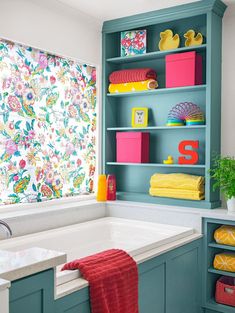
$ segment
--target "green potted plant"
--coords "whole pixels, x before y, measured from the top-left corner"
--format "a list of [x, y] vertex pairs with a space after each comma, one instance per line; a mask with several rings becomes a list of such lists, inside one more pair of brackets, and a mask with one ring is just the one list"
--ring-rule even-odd
[[215, 182], [213, 186], [214, 190], [218, 188], [223, 192], [227, 201], [227, 205], [228, 211], [233, 212], [235, 212], [235, 158], [233, 157], [225, 156], [227, 157], [219, 156], [214, 159], [214, 167], [210, 171], [211, 176]]

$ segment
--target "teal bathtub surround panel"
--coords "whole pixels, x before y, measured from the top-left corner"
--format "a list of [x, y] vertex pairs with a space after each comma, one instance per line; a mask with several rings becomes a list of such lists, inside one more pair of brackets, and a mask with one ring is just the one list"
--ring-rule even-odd
[[235, 308], [230, 306], [219, 304], [215, 302], [215, 288], [216, 282], [222, 275], [235, 277], [235, 273], [226, 272], [217, 270], [213, 268], [213, 262], [215, 254], [223, 252], [235, 252], [235, 247], [217, 244], [214, 239], [214, 231], [222, 225], [231, 225], [235, 226], [235, 221], [229, 221], [214, 219], [205, 218], [203, 221], [203, 230], [204, 234], [203, 241], [203, 264], [202, 262], [203, 269], [202, 296], [202, 305], [206, 313], [235, 313]]
[[[188, 4], [147, 13], [122, 18], [104, 22], [102, 38], [102, 62], [103, 66], [102, 79], [103, 123], [102, 156], [102, 171], [107, 174], [111, 173], [116, 175], [117, 183], [118, 199], [122, 200], [210, 209], [219, 207], [221, 204], [219, 191], [213, 191], [210, 176], [208, 171], [213, 165], [213, 156], [220, 153], [221, 105], [221, 55], [222, 19], [226, 6], [221, 0], [204, 0]], [[149, 111], [149, 124], [143, 131], [150, 132], [150, 164], [121, 164], [116, 162], [116, 131], [131, 131], [131, 112], [133, 107], [147, 107]], [[163, 173], [178, 172], [205, 176], [205, 200], [197, 201], [152, 197], [148, 195], [150, 176], [157, 172]], [[203, 85], [197, 86], [170, 88], [165, 88], [165, 56], [171, 53], [187, 52], [194, 50], [202, 56], [203, 62]], [[151, 91], [116, 94], [108, 94], [108, 77], [111, 72], [121, 69], [130, 69], [139, 67], [150, 67], [156, 70], [158, 75], [159, 88]], [[176, 103], [187, 101], [198, 104], [206, 116], [206, 125], [200, 128], [167, 128], [166, 125], [168, 112]], [[139, 28], [147, 29], [147, 53], [142, 55], [127, 57], [120, 57], [120, 31]], [[197, 166], [188, 165], [180, 166], [162, 165], [163, 159], [172, 154], [176, 162], [179, 156], [178, 145], [181, 140], [199, 140], [199, 161]], [[181, 36], [181, 43], [179, 49], [168, 51], [158, 51], [159, 33], [168, 28], [172, 29]], [[195, 47], [184, 47], [183, 33], [191, 27], [202, 33], [204, 37], [203, 45]]]
[[[138, 265], [139, 277], [139, 301], [140, 313], [187, 313], [201, 313], [201, 278], [199, 273], [201, 273], [201, 257], [202, 239], [198, 239], [190, 243], [166, 253], [148, 260]], [[10, 289], [10, 313], [91, 313], [89, 301], [89, 288], [87, 287], [55, 300], [54, 299], [54, 283], [53, 270], [49, 270], [25, 278], [17, 281], [12, 282], [12, 286]]]

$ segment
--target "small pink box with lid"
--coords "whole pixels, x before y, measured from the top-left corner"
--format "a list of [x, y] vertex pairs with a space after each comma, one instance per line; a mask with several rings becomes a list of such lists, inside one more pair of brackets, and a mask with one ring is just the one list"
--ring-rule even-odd
[[179, 87], [199, 85], [203, 84], [202, 83], [202, 56], [198, 54], [194, 51], [190, 52], [182, 53], [167, 55], [166, 58], [166, 88]]
[[141, 132], [117, 132], [116, 135], [116, 160], [117, 162], [126, 163], [148, 163], [149, 161], [149, 133]]

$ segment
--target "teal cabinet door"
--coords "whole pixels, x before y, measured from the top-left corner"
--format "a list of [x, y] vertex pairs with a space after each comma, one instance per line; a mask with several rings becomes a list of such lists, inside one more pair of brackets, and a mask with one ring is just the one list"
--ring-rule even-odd
[[200, 298], [201, 286], [201, 275], [199, 255], [199, 251], [198, 247], [193, 249], [185, 252], [186, 253], [176, 255], [167, 262], [166, 289], [166, 313], [182, 313], [184, 312], [197, 313], [201, 312]]
[[165, 263], [158, 266], [143, 273], [139, 277], [139, 307], [140, 313], [165, 313]]
[[10, 313], [54, 313], [54, 287], [53, 289], [54, 274], [53, 270], [49, 270], [44, 272], [21, 279], [13, 282], [9, 291], [10, 293]]

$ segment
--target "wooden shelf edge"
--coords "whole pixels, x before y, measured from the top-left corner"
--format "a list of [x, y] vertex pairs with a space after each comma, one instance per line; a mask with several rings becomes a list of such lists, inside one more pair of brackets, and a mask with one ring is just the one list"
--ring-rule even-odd
[[214, 248], [226, 250], [233, 251], [235, 251], [235, 246], [224, 245], [222, 244], [217, 244], [216, 242], [212, 242], [208, 244], [209, 247]]
[[217, 207], [218, 203], [212, 203], [205, 200], [201, 200], [199, 201], [195, 200], [191, 200], [177, 199], [171, 198], [155, 197], [151, 196], [147, 193], [143, 193], [123, 192], [119, 191], [118, 193], [117, 191], [117, 199], [119, 200], [126, 201], [139, 202], [157, 204], [162, 205], [177, 206], [181, 206], [186, 207], [190, 209], [191, 208], [211, 209]]
[[174, 93], [181, 92], [194, 91], [198, 91], [205, 90], [207, 86], [208, 85], [204, 84], [202, 85], [188, 86], [182, 87], [166, 88], [162, 88], [149, 90], [133, 92], [129, 92], [111, 93], [107, 93], [107, 97], [117, 97], [136, 96], [140, 96], [144, 95], [144, 96], [148, 95], [163, 94]]
[[213, 267], [209, 267], [211, 268], [208, 268], [208, 272], [213, 274], [222, 275], [226, 276], [235, 277], [235, 272], [231, 272], [214, 269]]
[[108, 126], [107, 131], [130, 131], [128, 130], [134, 131], [145, 130], [149, 131], [162, 130], [177, 130], [182, 129], [180, 130], [191, 129], [205, 129], [206, 127], [206, 125], [194, 125], [190, 126], [174, 126], [176, 127], [170, 126], [161, 126], [137, 127], [109, 127]]
[[227, 313], [234, 313], [235, 311], [235, 307], [225, 305], [217, 303], [215, 300], [216, 299], [211, 298], [213, 299], [207, 301], [205, 306], [203, 307], [205, 308], [216, 311], [216, 312]]
[[161, 167], [178, 168], [201, 168], [203, 169], [207, 166], [203, 164], [202, 165], [198, 164], [194, 165], [190, 165], [184, 164], [186, 165], [177, 164], [173, 164], [167, 165], [169, 164], [155, 163], [128, 163], [122, 162], [124, 163], [118, 162], [106, 162], [107, 165], [118, 166], [134, 166], [151, 167]]
[[153, 59], [162, 58], [170, 54], [184, 52], [192, 51], [197, 50], [195, 51], [205, 50], [207, 46], [206, 44], [203, 44], [199, 46], [183, 47], [182, 47], [175, 49], [164, 51], [157, 51], [149, 52], [144, 54], [131, 56], [119, 57], [110, 58], [106, 59], [106, 62], [111, 63], [118, 64], [135, 62], [140, 61], [144, 61]]

